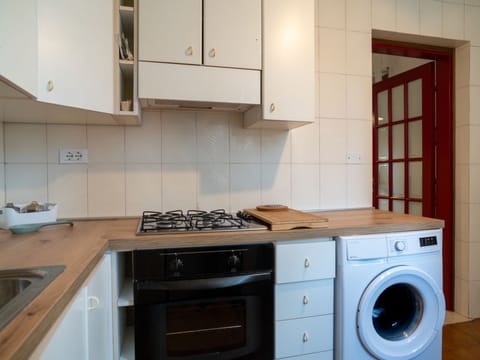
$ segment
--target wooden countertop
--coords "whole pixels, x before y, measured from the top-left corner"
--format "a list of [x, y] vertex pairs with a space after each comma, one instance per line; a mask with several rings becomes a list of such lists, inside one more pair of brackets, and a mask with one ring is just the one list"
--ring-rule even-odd
[[36, 233], [15, 235], [6, 230], [0, 230], [0, 269], [31, 267], [51, 265], [65, 265], [65, 271], [61, 274], [14, 319], [0, 333], [0, 353], [2, 358], [27, 359], [65, 308], [81, 287], [103, 255], [107, 250], [124, 251], [141, 248], [156, 248], [266, 242], [336, 236], [419, 230], [440, 228], [445, 225], [442, 220], [398, 214], [371, 209], [320, 212], [319, 215], [328, 218], [328, 227], [320, 229], [300, 229], [284, 231], [270, 231], [266, 230], [195, 234], [149, 235], [135, 235], [138, 219], [101, 220], [74, 221], [74, 226], [64, 225], [43, 228]]

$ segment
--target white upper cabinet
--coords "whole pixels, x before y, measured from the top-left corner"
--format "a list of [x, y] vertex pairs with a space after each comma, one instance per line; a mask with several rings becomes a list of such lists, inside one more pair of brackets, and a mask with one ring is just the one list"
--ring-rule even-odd
[[262, 106], [251, 109], [245, 115], [245, 127], [265, 127], [292, 128], [307, 124], [314, 121], [315, 115], [315, 0], [263, 0], [263, 61], [262, 84]]
[[194, 64], [201, 64], [202, 60], [202, 0], [141, 0], [139, 8], [139, 61], [168, 62]]
[[190, 0], [141, 0], [139, 10], [139, 61], [161, 62], [243, 68], [250, 69], [261, 69], [261, 0]]
[[113, 73], [114, 69], [113, 52], [114, 41], [113, 30], [113, 0], [98, 1], [94, 0], [72, 1], [41, 0], [37, 2], [38, 22], [38, 101], [102, 112], [113, 113], [114, 85]]
[[233, 67], [253, 69], [261, 69], [261, 0], [204, 0], [204, 30], [203, 49], [204, 59], [203, 63], [207, 65]]
[[[35, 97], [37, 93], [37, 0], [2, 0], [0, 12], [0, 79], [16, 90], [20, 90], [24, 96]], [[0, 97], [8, 98], [17, 96], [16, 91], [8, 91], [8, 87], [0, 86]]]

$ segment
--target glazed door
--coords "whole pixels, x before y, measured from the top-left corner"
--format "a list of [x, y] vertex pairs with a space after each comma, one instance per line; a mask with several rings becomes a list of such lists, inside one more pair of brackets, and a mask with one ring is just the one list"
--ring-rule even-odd
[[373, 203], [376, 208], [415, 215], [434, 216], [435, 212], [435, 147], [434, 134], [435, 128], [434, 105], [434, 61], [401, 74], [377, 83], [373, 85], [373, 112], [374, 116], [373, 139], [373, 156], [374, 172], [373, 191]]

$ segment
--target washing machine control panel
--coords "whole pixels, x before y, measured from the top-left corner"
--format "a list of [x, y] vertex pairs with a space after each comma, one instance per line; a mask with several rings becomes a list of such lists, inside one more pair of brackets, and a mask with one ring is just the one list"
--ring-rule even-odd
[[418, 254], [439, 251], [441, 250], [441, 233], [435, 234], [429, 233], [427, 234], [400, 234], [396, 235], [392, 234], [387, 236], [388, 250], [390, 256], [394, 256]]

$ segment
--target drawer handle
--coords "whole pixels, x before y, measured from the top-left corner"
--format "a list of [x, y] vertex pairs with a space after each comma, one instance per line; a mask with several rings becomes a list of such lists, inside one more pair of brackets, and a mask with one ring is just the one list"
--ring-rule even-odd
[[303, 337], [302, 339], [304, 343], [308, 342], [309, 339], [308, 334], [306, 331], [303, 333]]
[[270, 112], [274, 112], [276, 110], [276, 106], [275, 103], [271, 103], [270, 108]]
[[306, 305], [309, 303], [309, 300], [308, 296], [305, 295], [303, 298], [303, 304]]
[[189, 46], [186, 51], [186, 55], [188, 56], [192, 56], [193, 54], [193, 47], [191, 46]]
[[49, 92], [53, 91], [54, 88], [54, 84], [52, 80], [49, 80], [47, 83], [47, 89]]
[[89, 296], [88, 299], [88, 305], [87, 309], [89, 310], [93, 310], [99, 307], [100, 301], [98, 297], [94, 296]]
[[217, 57], [216, 56], [216, 49], [214, 48], [212, 48], [209, 53], [209, 56], [213, 58]]
[[308, 257], [306, 259], [305, 257], [304, 266], [305, 268], [309, 268], [310, 266], [310, 261]]

